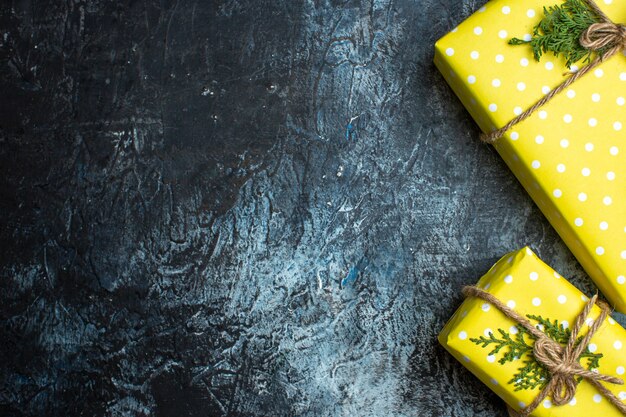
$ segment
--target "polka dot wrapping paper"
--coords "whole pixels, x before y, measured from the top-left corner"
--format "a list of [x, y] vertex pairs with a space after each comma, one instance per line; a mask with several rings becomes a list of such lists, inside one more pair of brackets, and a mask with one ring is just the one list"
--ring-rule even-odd
[[[540, 392], [541, 388], [516, 390], [513, 380], [530, 357], [530, 352], [523, 354], [517, 359], [501, 364], [501, 360], [507, 351], [507, 346], [494, 354], [490, 354], [494, 345], [484, 347], [472, 341], [481, 338], [489, 339], [491, 334], [497, 339], [505, 339], [502, 331], [515, 342], [521, 328], [497, 309], [481, 299], [471, 297], [466, 299], [445, 326], [439, 336], [440, 343], [458, 360], [513, 408], [518, 410], [531, 403]], [[492, 294], [522, 315], [535, 315], [551, 321], [557, 320], [564, 330], [571, 327], [589, 299], [564, 278], [543, 262], [528, 247], [502, 257], [476, 285]], [[603, 374], [624, 378], [626, 366], [626, 331], [615, 320], [608, 318], [592, 338], [588, 348], [590, 356], [601, 354], [596, 369]], [[555, 407], [548, 398], [531, 414], [538, 417], [557, 416], [577, 417], [600, 416], [604, 417], [621, 416], [620, 412], [611, 404], [587, 381], [582, 381], [578, 386], [574, 399], [567, 405]], [[626, 400], [626, 385], [605, 384], [618, 398]], [[590, 324], [601, 312], [596, 305], [582, 330], [582, 334], [586, 333]], [[527, 343], [532, 344], [532, 339], [526, 336]], [[585, 364], [587, 359], [581, 358], [581, 364]], [[543, 331], [541, 324], [536, 325]]]
[[[606, 297], [618, 311], [626, 312], [626, 56], [622, 53], [605, 62], [591, 73], [584, 76], [525, 121], [514, 127], [494, 144], [497, 150]], [[538, 62], [533, 58], [531, 46], [512, 46], [507, 43], [513, 37], [530, 39], [534, 27], [543, 16], [543, 8], [559, 4], [559, 0], [493, 0], [436, 43], [435, 63], [460, 99], [485, 133], [504, 125], [564, 81], [567, 70], [565, 60], [548, 53]], [[596, 0], [598, 4], [614, 22], [626, 22], [626, 0]], [[585, 63], [577, 63], [579, 69]]]

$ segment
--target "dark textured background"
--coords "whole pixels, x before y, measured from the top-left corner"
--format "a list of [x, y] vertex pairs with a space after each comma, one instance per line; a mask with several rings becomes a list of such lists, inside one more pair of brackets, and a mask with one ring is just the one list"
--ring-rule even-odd
[[503, 416], [502, 403], [439, 347], [434, 337], [461, 300], [460, 285], [475, 282], [501, 254], [527, 244], [588, 293], [594, 287], [492, 148], [479, 144], [476, 127], [432, 64], [433, 43], [483, 3], [466, 0], [384, 0], [40, 1], [4, 1], [0, 13], [0, 142], [1, 278], [0, 415], [5, 416], [417, 416]]

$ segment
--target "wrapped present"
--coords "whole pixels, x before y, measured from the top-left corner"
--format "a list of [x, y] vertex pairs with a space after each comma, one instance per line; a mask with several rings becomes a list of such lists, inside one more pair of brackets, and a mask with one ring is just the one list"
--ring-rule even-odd
[[[626, 57], [620, 51], [577, 80], [526, 119], [508, 130], [502, 137], [494, 142], [495, 148], [604, 294], [617, 310], [626, 313]], [[588, 65], [583, 59], [568, 68], [568, 57], [545, 52], [537, 62], [531, 45], [510, 45], [509, 41], [515, 37], [525, 40], [533, 40], [535, 27], [544, 15], [544, 7], [548, 8], [561, 0], [493, 0], [436, 43], [435, 63], [460, 99], [484, 132], [500, 129], [563, 83], [572, 71], [581, 70]], [[605, 1], [597, 2], [609, 18], [616, 22], [626, 22], [626, 1]]]
[[[532, 411], [532, 416], [603, 417], [626, 415], [626, 387], [622, 384], [626, 366], [626, 331], [614, 320], [608, 316], [608, 306], [595, 303], [595, 296], [591, 300], [538, 258], [528, 247], [502, 257], [479, 281], [475, 287], [467, 287], [464, 291], [468, 296], [440, 333], [439, 342], [457, 359], [504, 400], [514, 412], [524, 415]], [[564, 352], [569, 347], [581, 350], [574, 354]]]

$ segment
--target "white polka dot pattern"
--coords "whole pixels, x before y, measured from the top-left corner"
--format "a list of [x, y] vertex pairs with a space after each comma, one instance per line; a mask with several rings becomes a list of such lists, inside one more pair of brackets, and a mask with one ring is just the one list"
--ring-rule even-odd
[[[626, 267], [626, 123], [626, 58], [618, 55], [578, 81], [496, 143], [496, 148], [610, 302], [620, 311], [626, 312], [626, 285], [617, 277], [624, 276]], [[541, 62], [535, 62], [530, 47], [507, 45], [508, 39], [513, 36], [528, 38], [542, 13], [545, 0], [492, 0], [483, 12], [474, 15], [458, 27], [458, 31], [445, 37], [437, 43], [436, 63], [445, 75], [452, 70], [456, 77], [446, 78], [483, 130], [488, 131], [505, 124], [563, 81], [563, 74], [566, 70], [563, 59], [546, 53]], [[626, 1], [601, 2], [601, 6], [610, 17], [618, 18], [626, 16]], [[585, 64], [579, 62], [575, 70]]]
[[[444, 328], [439, 338], [444, 347], [471, 371], [509, 404], [530, 404], [538, 391], [516, 390], [509, 382], [527, 357], [523, 356], [517, 360], [500, 363], [505, 350], [494, 353], [491, 347], [481, 347], [475, 342], [481, 338], [502, 338], [503, 331], [515, 340], [520, 336], [519, 325], [506, 317], [495, 307], [478, 298], [468, 298]], [[538, 259], [531, 250], [525, 248], [510, 254], [506, 255], [479, 280], [477, 287], [486, 289], [508, 306], [523, 315], [532, 314], [558, 321], [565, 328], [571, 327], [588, 298], [573, 286], [563, 277]], [[615, 320], [608, 318], [588, 346], [590, 353], [603, 354], [595, 371], [624, 378], [626, 362], [625, 350], [626, 332]], [[554, 417], [619, 416], [608, 401], [603, 397], [587, 382], [583, 381], [579, 384], [576, 395], [566, 408], [555, 406], [548, 397], [533, 414], [538, 417]], [[620, 398], [626, 398], [624, 386], [607, 386]], [[600, 312], [596, 307], [585, 324], [592, 325]], [[531, 319], [538, 329], [546, 331], [544, 326]]]

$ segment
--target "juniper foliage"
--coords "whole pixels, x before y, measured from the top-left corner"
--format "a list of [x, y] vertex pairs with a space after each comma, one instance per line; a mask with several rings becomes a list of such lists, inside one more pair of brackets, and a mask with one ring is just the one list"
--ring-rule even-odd
[[[470, 338], [473, 343], [484, 348], [491, 347], [490, 355], [496, 355], [502, 351], [502, 355], [498, 361], [501, 364], [521, 360], [523, 364], [508, 382], [514, 385], [515, 391], [539, 388], [544, 388], [548, 382], [550, 377], [549, 371], [535, 359], [532, 353], [535, 337], [519, 325], [517, 333], [513, 334], [498, 328], [499, 337], [491, 331], [488, 337]], [[571, 336], [571, 330], [557, 320], [552, 321], [536, 315], [527, 315], [529, 319], [537, 322], [537, 326], [550, 338], [563, 345], [567, 343]], [[603, 355], [599, 353], [591, 353], [587, 347], [579, 358], [579, 362], [584, 360], [587, 369], [595, 369], [599, 368], [599, 362]], [[583, 379], [578, 378], [578, 383]], [[580, 336], [576, 342], [580, 342]]]
[[[584, 0], [566, 0], [563, 4], [544, 8], [544, 18], [535, 26], [532, 38], [528, 40], [513, 38], [508, 43], [512, 45], [531, 44], [535, 60], [539, 61], [545, 53], [551, 52], [557, 57], [564, 56], [566, 60], [566, 65], [569, 69], [574, 64], [582, 60], [586, 63], [590, 62], [594, 52], [584, 48], [579, 41], [582, 34], [593, 24], [601, 21], [599, 17], [587, 4]], [[607, 50], [599, 50], [598, 54], [603, 55]]]

